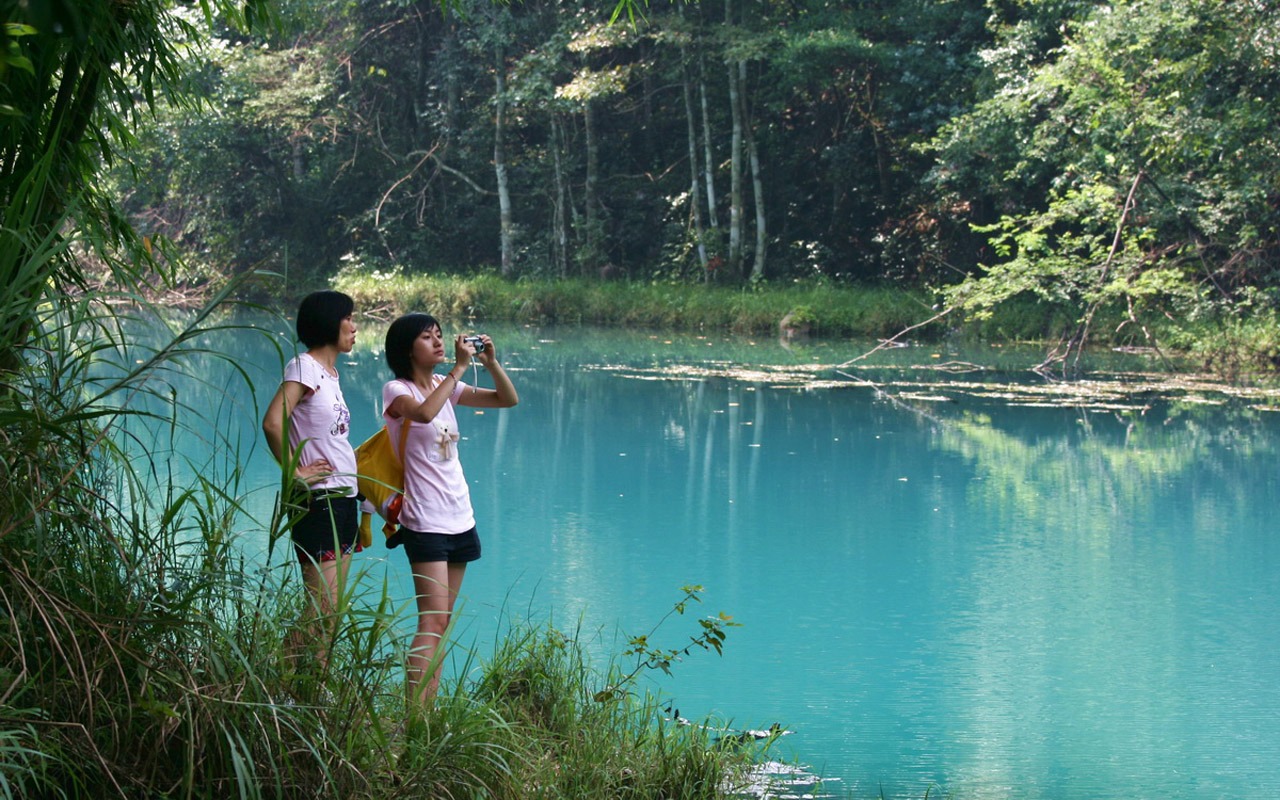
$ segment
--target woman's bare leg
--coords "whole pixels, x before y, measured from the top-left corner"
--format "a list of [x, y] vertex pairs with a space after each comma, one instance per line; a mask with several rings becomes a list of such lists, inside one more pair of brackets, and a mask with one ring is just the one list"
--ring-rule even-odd
[[309, 645], [317, 660], [322, 672], [327, 671], [329, 647], [336, 635], [339, 625], [337, 612], [352, 558], [348, 554], [331, 561], [307, 562], [302, 565], [303, 582], [307, 590], [307, 602], [299, 628], [295, 633], [289, 649], [296, 652]]
[[451, 616], [465, 573], [466, 563], [428, 562], [416, 562], [411, 564], [418, 610], [417, 629], [411, 645], [408, 660], [408, 680], [417, 701], [425, 703], [435, 696], [438, 689], [440, 668], [445, 650], [444, 639], [451, 620]]

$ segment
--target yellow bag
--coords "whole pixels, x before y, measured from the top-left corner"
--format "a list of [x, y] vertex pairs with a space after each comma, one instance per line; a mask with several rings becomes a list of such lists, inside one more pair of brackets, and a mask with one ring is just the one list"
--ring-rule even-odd
[[393, 447], [388, 429], [385, 425], [376, 433], [358, 446], [355, 451], [356, 455], [358, 490], [366, 502], [362, 503], [359, 539], [363, 548], [372, 545], [371, 518], [374, 511], [384, 519], [383, 534], [388, 537], [395, 533], [402, 502], [404, 481], [401, 455], [404, 451], [411, 422], [406, 417], [403, 421], [398, 451]]

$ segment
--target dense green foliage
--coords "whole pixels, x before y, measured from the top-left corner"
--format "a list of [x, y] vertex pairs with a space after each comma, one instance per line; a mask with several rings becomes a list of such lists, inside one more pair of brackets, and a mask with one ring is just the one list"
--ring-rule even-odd
[[[438, 274], [487, 268], [509, 277], [710, 281], [725, 284], [796, 278], [851, 283], [892, 280], [944, 295], [974, 316], [1018, 295], [1040, 298], [1072, 316], [1063, 356], [1092, 335], [1154, 345], [1153, 320], [1181, 322], [1175, 341], [1273, 309], [1277, 305], [1280, 184], [1276, 171], [1278, 11], [1275, 2], [1202, 0], [993, 0], [836, 2], [751, 0], [633, 5], [623, 23], [609, 25], [611, 7], [582, 0], [540, 0], [516, 4], [296, 0], [281, 6], [284, 26], [261, 38], [222, 31], [187, 55], [208, 107], [167, 109], [140, 131], [131, 171], [119, 164], [116, 187], [144, 232], [171, 235], [214, 277], [264, 265], [288, 274], [292, 286], [313, 285], [340, 267], [377, 273]], [[1099, 311], [1126, 323], [1099, 332]]]
[[1120, 309], [1133, 337], [1154, 343], [1148, 325], [1164, 316], [1193, 327], [1208, 316], [1231, 325], [1260, 313], [1270, 320], [1280, 293], [1280, 178], [1274, 132], [1280, 110], [1276, 67], [1280, 37], [1275, 3], [1192, 2], [1128, 2], [1112, 4], [1065, 4], [1063, 17], [1011, 19], [1000, 27], [997, 44], [985, 53], [995, 82], [994, 91], [946, 126], [938, 141], [937, 183], [957, 204], [976, 199], [987, 205], [985, 269], [949, 289], [952, 299], [981, 311], [1023, 292], [1079, 309], [1079, 326], [1061, 356], [1083, 344], [1098, 308]]
[[267, 41], [220, 40], [201, 61], [214, 113], [168, 113], [148, 135], [143, 178], [123, 183], [133, 211], [228, 270], [264, 263], [304, 274], [331, 272], [340, 262], [425, 272], [490, 265], [511, 274], [707, 278], [728, 282], [784, 276], [859, 278], [931, 274], [939, 254], [922, 181], [931, 159], [919, 150], [971, 95], [978, 64], [973, 48], [987, 41], [982, 4], [913, 2], [862, 8], [832, 3], [653, 4], [632, 24], [607, 26], [608, 11], [588, 2], [534, 2], [496, 8], [484, 0], [459, 3], [456, 16], [424, 3], [351, 4], [316, 0], [291, 4], [295, 30]]

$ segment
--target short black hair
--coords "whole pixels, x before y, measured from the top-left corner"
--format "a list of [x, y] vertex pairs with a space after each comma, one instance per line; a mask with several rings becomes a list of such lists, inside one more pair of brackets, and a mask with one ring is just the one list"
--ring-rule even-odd
[[408, 380], [413, 378], [412, 365], [412, 350], [416, 339], [425, 331], [433, 327], [440, 328], [440, 324], [433, 316], [423, 313], [411, 313], [401, 316], [392, 322], [386, 333], [384, 350], [387, 363], [397, 378]]
[[354, 299], [343, 293], [330, 290], [322, 290], [307, 295], [301, 302], [297, 313], [296, 330], [299, 341], [309, 349], [337, 343], [342, 320], [352, 315], [354, 308]]

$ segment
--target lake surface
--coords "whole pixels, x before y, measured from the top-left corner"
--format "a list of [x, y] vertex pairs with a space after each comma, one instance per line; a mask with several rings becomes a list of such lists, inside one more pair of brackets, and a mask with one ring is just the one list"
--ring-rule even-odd
[[[835, 797], [1082, 798], [1273, 798], [1280, 790], [1280, 420], [1273, 395], [1152, 381], [1141, 357], [1099, 356], [1093, 365], [1109, 371], [1081, 384], [1058, 384], [1028, 372], [1040, 352], [938, 345], [887, 349], [840, 369], [875, 343], [796, 343], [593, 331], [492, 328], [491, 332], [522, 397], [517, 409], [479, 414], [460, 408], [461, 456], [472, 487], [485, 556], [467, 571], [457, 642], [486, 656], [505, 618], [551, 620], [564, 631], [581, 629], [600, 653], [619, 653], [630, 635], [650, 632], [691, 583], [703, 585], [703, 605], [665, 622], [651, 638], [656, 647], [681, 647], [697, 633], [696, 616], [724, 612], [734, 617], [722, 656], [700, 651], [644, 685], [669, 697], [682, 718], [740, 729], [785, 728], [772, 753], [828, 780], [796, 789]], [[239, 437], [250, 511], [266, 520], [279, 473], [259, 439], [260, 410], [274, 391], [292, 337], [240, 331], [209, 338], [257, 387], [212, 364], [207, 382], [180, 390]], [[366, 324], [341, 376], [358, 442], [379, 426], [383, 330]], [[389, 580], [396, 598], [411, 596], [404, 555], [376, 544], [359, 558], [369, 581]], [[247, 523], [240, 540], [251, 558], [265, 559], [262, 527]], [[173, 448], [190, 460], [207, 442], [183, 442]]]

